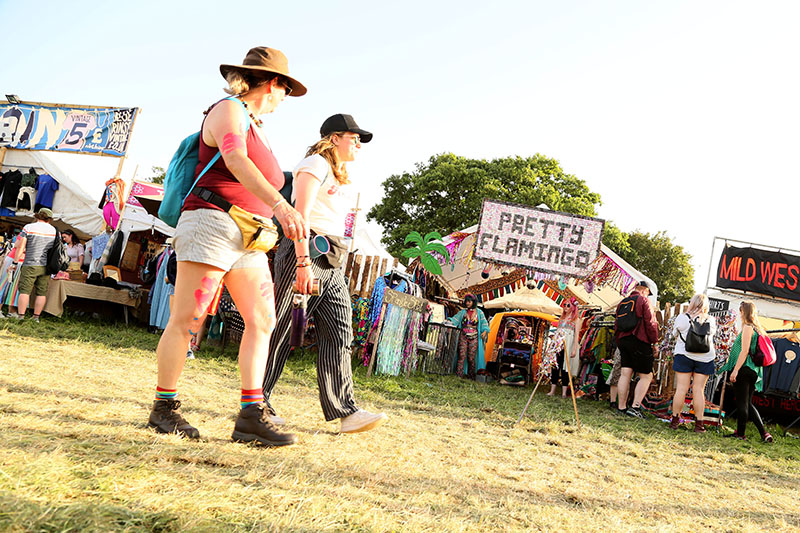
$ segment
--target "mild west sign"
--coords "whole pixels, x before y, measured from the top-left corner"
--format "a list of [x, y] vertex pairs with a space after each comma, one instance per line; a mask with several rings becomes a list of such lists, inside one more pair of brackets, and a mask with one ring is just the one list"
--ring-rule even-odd
[[721, 288], [730, 288], [788, 299], [800, 301], [800, 257], [780, 252], [768, 251], [749, 247], [745, 248], [726, 246], [721, 255], [718, 267], [716, 285]]

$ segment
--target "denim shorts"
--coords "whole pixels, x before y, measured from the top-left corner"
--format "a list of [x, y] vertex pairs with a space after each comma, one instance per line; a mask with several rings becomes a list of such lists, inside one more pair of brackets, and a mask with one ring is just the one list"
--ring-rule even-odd
[[704, 362], [698, 362], [682, 354], [674, 354], [673, 371], [681, 373], [695, 373], [707, 375], [713, 375], [715, 372], [715, 368], [714, 361]]

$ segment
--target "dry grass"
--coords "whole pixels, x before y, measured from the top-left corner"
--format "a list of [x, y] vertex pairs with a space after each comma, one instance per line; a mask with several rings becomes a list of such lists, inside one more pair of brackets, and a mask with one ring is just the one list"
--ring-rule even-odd
[[800, 530], [797, 490], [800, 473], [800, 442], [781, 438], [771, 447], [758, 442], [732, 443], [713, 434], [699, 436], [688, 432], [672, 432], [656, 421], [621, 420], [593, 402], [580, 403], [583, 428], [577, 432], [571, 422], [571, 404], [536, 394], [530, 415], [517, 429], [512, 426], [531, 390], [462, 382], [453, 377], [367, 378], [357, 372], [357, 394], [365, 407], [386, 410], [391, 421], [377, 431], [347, 436], [335, 434], [336, 424], [325, 424], [319, 408], [312, 360], [291, 361], [277, 392], [276, 405], [300, 437], [299, 445], [280, 449], [257, 448], [229, 442], [239, 397], [235, 362], [214, 352], [189, 363], [179, 386], [187, 418], [202, 430], [203, 438], [199, 443], [156, 434], [145, 427], [155, 380], [154, 337], [139, 329], [71, 321], [48, 320], [36, 327], [29, 323], [0, 323], [0, 529], [14, 531], [525, 531], [547, 530], [723, 531]]

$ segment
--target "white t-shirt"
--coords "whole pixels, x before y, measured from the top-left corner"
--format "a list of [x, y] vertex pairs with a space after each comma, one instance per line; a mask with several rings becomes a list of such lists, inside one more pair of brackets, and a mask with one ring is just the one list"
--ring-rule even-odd
[[693, 353], [687, 352], [685, 345], [685, 341], [690, 325], [690, 319], [687, 313], [682, 313], [675, 318], [673, 331], [676, 337], [676, 345], [674, 351], [675, 354], [683, 354], [688, 358], [700, 362], [709, 362], [714, 360], [716, 355], [713, 342], [713, 338], [716, 332], [716, 322], [713, 316], [708, 316], [707, 320], [711, 326], [710, 332], [711, 340], [710, 351], [706, 353]]
[[[330, 165], [320, 154], [315, 154], [302, 160], [293, 171], [293, 180], [301, 172], [309, 173], [321, 182], [316, 198], [312, 205], [308, 221], [311, 229], [320, 234], [343, 237], [345, 232], [345, 221], [348, 213], [353, 204], [349, 195], [350, 185], [339, 185], [334, 176]], [[296, 186], [292, 193], [292, 202], [296, 202]]]

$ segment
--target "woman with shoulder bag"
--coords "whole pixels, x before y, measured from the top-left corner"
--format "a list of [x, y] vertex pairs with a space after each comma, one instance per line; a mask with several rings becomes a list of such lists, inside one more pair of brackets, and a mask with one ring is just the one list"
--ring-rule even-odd
[[[278, 193], [284, 182], [283, 174], [261, 129], [260, 115], [273, 112], [286, 96], [302, 96], [307, 88], [289, 75], [287, 59], [281, 51], [265, 47], [257, 47], [250, 50], [241, 65], [220, 65], [220, 72], [228, 83], [227, 93], [233, 96], [219, 101], [208, 110], [201, 129], [198, 165], [194, 175], [201, 176], [184, 201], [173, 242], [178, 259], [175, 292], [170, 318], [158, 346], [158, 386], [148, 425], [163, 433], [175, 433], [191, 438], [199, 438], [199, 432], [186, 421], [178, 411], [177, 382], [183, 369], [190, 338], [198, 331], [220, 283], [224, 281], [245, 323], [239, 354], [241, 385], [241, 407], [233, 432], [233, 440], [277, 446], [296, 443], [296, 435], [280, 432], [270, 423], [261, 391], [270, 335], [275, 323], [272, 281], [265, 252], [271, 243], [251, 237], [276, 233], [269, 219], [275, 215], [289, 238], [306, 241], [308, 237], [304, 218]], [[250, 219], [250, 225], [259, 224], [256, 232], [241, 220]]]
[[325, 120], [320, 130], [321, 139], [308, 149], [306, 156], [293, 171], [293, 200], [307, 227], [318, 236], [311, 239], [315, 243], [321, 236], [327, 236], [331, 248], [327, 255], [312, 256], [309, 240], [293, 242], [285, 238], [281, 240], [273, 263], [276, 280], [275, 294], [277, 314], [277, 325], [272, 335], [263, 389], [273, 423], [282, 424], [286, 421], [277, 416], [270, 403], [271, 395], [290, 353], [289, 336], [292, 310], [293, 286], [298, 293], [308, 295], [307, 313], [313, 317], [318, 341], [317, 375], [321, 405], [326, 421], [341, 420], [340, 433], [353, 433], [372, 429], [385, 422], [386, 414], [372, 413], [358, 408], [355, 401], [351, 363], [352, 313], [350, 294], [341, 263], [346, 254], [346, 249], [341, 240], [344, 235], [346, 217], [351, 207], [345, 192], [350, 186], [345, 163], [353, 161], [361, 144], [371, 141], [373, 134], [359, 128], [351, 115], [336, 114]]
[[752, 403], [752, 398], [755, 391], [761, 392], [763, 387], [763, 368], [755, 365], [750, 354], [755, 351], [759, 335], [767, 334], [759, 321], [755, 304], [749, 301], [742, 301], [739, 310], [742, 322], [742, 331], [736, 338], [732, 347], [728, 360], [719, 372], [730, 371], [729, 379], [733, 386], [736, 397], [737, 421], [737, 428], [735, 432], [727, 436], [744, 440], [747, 421], [753, 422], [760, 434], [763, 441], [769, 443], [773, 442], [773, 436], [766, 431], [759, 413]]
[[[704, 433], [705, 387], [708, 379], [715, 371], [714, 361], [716, 357], [713, 340], [716, 330], [716, 320], [709, 314], [709, 300], [705, 294], [695, 294], [691, 300], [687, 312], [677, 316], [674, 323], [673, 332], [677, 337], [674, 353], [673, 367], [676, 377], [676, 388], [672, 403], [672, 418], [670, 424], [670, 429], [677, 429], [680, 424], [680, 416], [688, 390], [691, 385], [693, 405], [696, 420], [694, 430], [698, 433]], [[708, 346], [708, 350], [703, 352], [693, 352], [686, 348], [688, 343], [692, 348], [693, 340], [688, 340], [693, 323], [699, 326], [706, 334], [705, 340]]]

